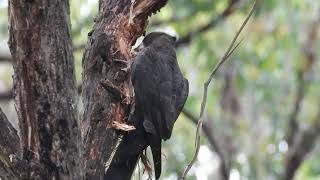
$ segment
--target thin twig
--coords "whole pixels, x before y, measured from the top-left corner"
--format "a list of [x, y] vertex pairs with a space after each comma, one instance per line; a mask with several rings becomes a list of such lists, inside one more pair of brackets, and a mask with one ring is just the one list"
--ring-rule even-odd
[[213, 68], [208, 79], [204, 84], [204, 93], [201, 105], [200, 117], [198, 123], [196, 134], [195, 147], [196, 145], [196, 151], [191, 161], [186, 168], [182, 175], [182, 179], [184, 180], [185, 179], [187, 174], [195, 162], [199, 152], [200, 146], [200, 136], [202, 128], [203, 120], [203, 115], [205, 110], [207, 98], [207, 95], [208, 87], [214, 76], [220, 67], [228, 58], [231, 54], [230, 53], [234, 51], [234, 47], [238, 47], [238, 44], [235, 45], [236, 41], [250, 18], [255, 10], [256, 6], [258, 0], [255, 0], [253, 5], [249, 13], [239, 29], [228, 48], [224, 55], [220, 60], [217, 65]]
[[[214, 129], [212, 124], [213, 120], [211, 118], [207, 117], [206, 117], [203, 124], [203, 131], [205, 136], [206, 136], [210, 146], [211, 150], [217, 154], [221, 162], [220, 165], [220, 172], [222, 177], [230, 171], [228, 170], [230, 170], [228, 166], [226, 166], [227, 159], [226, 158], [223, 154], [222, 148], [220, 144], [218, 143]], [[184, 108], [182, 111], [182, 112], [193, 124], [197, 125], [198, 123], [198, 118], [191, 113], [191, 112]]]

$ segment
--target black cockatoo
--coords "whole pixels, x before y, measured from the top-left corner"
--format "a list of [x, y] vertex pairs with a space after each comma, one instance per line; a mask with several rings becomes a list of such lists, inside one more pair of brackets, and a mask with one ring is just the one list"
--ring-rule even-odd
[[128, 119], [128, 124], [135, 126], [136, 130], [126, 133], [116, 151], [112, 161], [105, 175], [105, 179], [116, 180], [125, 180], [130, 179], [139, 157], [143, 150], [150, 146], [152, 152], [156, 179], [159, 179], [161, 172], [161, 141], [169, 139], [172, 133], [174, 124], [182, 110], [187, 98], [189, 89], [188, 80], [184, 78], [181, 72], [176, 58], [175, 45], [176, 38], [160, 32], [152, 32], [143, 39], [142, 45], [143, 47], [135, 58], [131, 67], [131, 80], [134, 90], [135, 98], [134, 109]]

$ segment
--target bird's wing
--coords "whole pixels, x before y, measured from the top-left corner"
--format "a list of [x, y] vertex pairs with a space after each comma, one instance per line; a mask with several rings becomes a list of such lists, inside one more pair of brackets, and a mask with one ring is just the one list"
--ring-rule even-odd
[[[173, 115], [174, 113], [173, 118], [170, 119], [170, 121], [166, 121], [168, 129], [169, 129], [172, 131], [174, 124], [181, 112], [186, 101], [188, 96], [189, 88], [188, 80], [184, 78], [181, 72], [177, 62], [176, 59], [174, 59], [172, 67], [173, 67], [173, 77], [172, 84], [173, 90], [172, 88], [172, 93]], [[176, 57], [171, 57], [174, 58]]]
[[176, 110], [175, 115], [175, 119], [177, 119], [180, 114], [181, 113], [187, 99], [189, 91], [189, 84], [188, 80], [183, 77], [182, 77], [180, 78], [179, 79], [180, 83], [178, 84], [180, 85], [176, 94], [176, 99], [175, 106]]
[[187, 99], [189, 91], [189, 85], [188, 80], [184, 78], [182, 74], [178, 65], [177, 61], [174, 63], [176, 63], [175, 70], [175, 75], [174, 82], [175, 80], [174, 87], [174, 95], [176, 98], [175, 105], [176, 109], [176, 113], [175, 116], [177, 119], [182, 110]]
[[166, 60], [162, 58], [168, 58], [147, 48], [146, 50], [137, 56], [133, 65], [132, 70], [132, 82], [135, 90], [136, 104], [137, 108], [141, 108], [139, 110], [144, 112], [144, 122], [143, 124], [146, 131], [150, 133], [157, 134], [163, 139], [167, 139], [170, 137], [172, 130], [167, 126], [168, 122], [172, 122], [174, 117], [175, 108], [172, 100], [173, 80], [173, 70], [172, 65]]

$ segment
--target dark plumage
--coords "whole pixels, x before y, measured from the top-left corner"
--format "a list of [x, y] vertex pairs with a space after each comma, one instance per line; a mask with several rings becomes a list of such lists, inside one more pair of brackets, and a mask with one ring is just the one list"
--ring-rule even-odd
[[[110, 179], [121, 180], [130, 179], [132, 172], [124, 173], [127, 169], [135, 169], [131, 166], [135, 166], [139, 156], [146, 147], [150, 146], [152, 151], [155, 170], [156, 179], [160, 178], [161, 170], [161, 141], [169, 139], [172, 133], [174, 124], [182, 110], [188, 95], [188, 81], [183, 76], [177, 62], [175, 50], [175, 38], [163, 33], [154, 32], [147, 35], [144, 39], [142, 43], [145, 47], [139, 53], [136, 57], [131, 67], [131, 80], [134, 88], [135, 96], [134, 112], [129, 116], [128, 124], [136, 126], [136, 130], [128, 133], [124, 136], [123, 140], [120, 144], [109, 169], [106, 174]], [[116, 173], [121, 169], [122, 173]]]

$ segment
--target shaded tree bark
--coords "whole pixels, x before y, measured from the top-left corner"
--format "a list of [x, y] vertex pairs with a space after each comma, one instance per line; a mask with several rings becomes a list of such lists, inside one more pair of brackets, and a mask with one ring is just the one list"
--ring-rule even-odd
[[39, 168], [29, 169], [25, 173], [23, 178], [56, 179], [80, 179], [81, 175], [80, 166], [80, 131], [77, 122], [77, 104], [74, 68], [74, 61], [70, 36], [69, 5], [68, 0], [48, 1], [29, 1], [9, 0], [9, 30], [10, 34], [9, 43], [10, 50], [13, 57], [14, 77], [14, 92], [16, 107], [19, 119], [19, 123], [21, 142], [22, 160], [30, 164], [35, 163]]
[[0, 137], [6, 137], [4, 138], [0, 138], [0, 178], [7, 179], [18, 179], [19, 175], [17, 171], [16, 171], [12, 162], [10, 159], [14, 155], [19, 153], [19, 138], [17, 132], [13, 127], [4, 114], [0, 108]]

